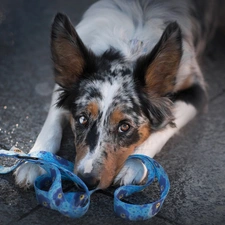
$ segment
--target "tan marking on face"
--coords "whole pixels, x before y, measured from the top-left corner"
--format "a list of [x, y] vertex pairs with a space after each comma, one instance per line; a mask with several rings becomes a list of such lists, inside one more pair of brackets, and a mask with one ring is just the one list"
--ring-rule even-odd
[[135, 148], [142, 144], [149, 136], [150, 134], [150, 128], [149, 124], [143, 124], [138, 130], [138, 131], [140, 138], [138, 142], [133, 144], [128, 147], [124, 147], [119, 149], [117, 149], [116, 153], [113, 149], [113, 147], [108, 145], [105, 149], [107, 149], [107, 157], [104, 161], [103, 163], [103, 167], [101, 175], [101, 180], [99, 186], [99, 187], [103, 189], [108, 187], [113, 181], [116, 176], [119, 172], [120, 171], [129, 155], [130, 155], [134, 152]]
[[124, 119], [124, 114], [120, 111], [122, 110], [117, 109], [113, 111], [110, 118], [110, 124], [115, 125], [119, 123], [120, 121]]
[[102, 162], [103, 164], [103, 168], [101, 173], [101, 177], [100, 181], [99, 188], [104, 189], [110, 186], [113, 181], [115, 177], [119, 172], [126, 159], [132, 152], [129, 152], [129, 149], [125, 148], [118, 149], [116, 152], [114, 152], [113, 147], [108, 145], [108, 147], [106, 147], [108, 155], [106, 159]]
[[138, 142], [136, 147], [140, 145], [149, 137], [151, 133], [151, 129], [149, 124], [147, 123], [145, 124], [144, 124], [141, 126], [140, 126], [138, 130], [139, 130], [138, 132], [140, 136], [140, 138], [139, 142]]
[[90, 102], [87, 107], [87, 109], [91, 114], [94, 118], [95, 119], [97, 119], [99, 111], [99, 108], [97, 103], [95, 102]]

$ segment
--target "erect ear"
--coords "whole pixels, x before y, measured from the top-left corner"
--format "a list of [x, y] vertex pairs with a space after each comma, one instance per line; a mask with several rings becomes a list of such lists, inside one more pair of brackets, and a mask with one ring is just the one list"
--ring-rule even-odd
[[78, 35], [70, 21], [64, 14], [58, 13], [55, 17], [54, 21], [52, 25], [51, 40], [51, 46], [52, 58], [54, 63], [55, 73], [55, 79], [57, 83], [61, 86], [65, 88], [70, 88], [79, 78], [87, 68], [92, 69], [95, 67], [94, 64], [95, 60], [93, 59], [95, 56], [91, 51], [87, 49]]
[[175, 22], [168, 24], [159, 41], [153, 49], [149, 54], [138, 59], [134, 73], [135, 77], [139, 80], [144, 87], [147, 92], [153, 93], [157, 96], [164, 96], [169, 93], [173, 91], [176, 79], [176, 75], [182, 55], [182, 48], [181, 31], [178, 24]]

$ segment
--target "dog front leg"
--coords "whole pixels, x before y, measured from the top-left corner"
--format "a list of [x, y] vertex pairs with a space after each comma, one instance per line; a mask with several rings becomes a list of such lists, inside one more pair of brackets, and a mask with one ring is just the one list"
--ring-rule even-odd
[[[48, 151], [52, 153], [56, 153], [60, 147], [63, 129], [65, 125], [68, 120], [68, 112], [60, 108], [58, 109], [56, 105], [60, 92], [56, 90], [60, 87], [55, 85], [50, 108], [48, 115], [41, 131], [37, 138], [35, 143], [33, 147], [30, 151], [30, 153], [36, 151]], [[37, 165], [28, 163], [24, 163], [24, 164], [17, 168], [14, 174], [15, 176], [16, 183], [21, 187], [27, 188], [33, 185], [34, 181], [35, 181], [36, 177], [44, 173], [44, 170]]]
[[[174, 114], [176, 127], [172, 127], [168, 125], [164, 128], [151, 134], [147, 140], [143, 144], [136, 148], [134, 154], [142, 154], [148, 156], [152, 158], [158, 153], [159, 153], [168, 140], [184, 126], [191, 120], [194, 118], [197, 113], [197, 111], [195, 107], [182, 101], [175, 102]], [[126, 161], [124, 166], [120, 172], [115, 179], [114, 183], [121, 184], [119, 185], [137, 184], [141, 183], [147, 175], [147, 169], [141, 161], [137, 159], [130, 159]]]

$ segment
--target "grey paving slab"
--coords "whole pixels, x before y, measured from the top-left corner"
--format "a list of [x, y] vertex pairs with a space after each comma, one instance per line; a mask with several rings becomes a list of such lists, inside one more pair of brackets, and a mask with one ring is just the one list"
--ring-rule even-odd
[[34, 208], [38, 205], [34, 196], [33, 190], [29, 190], [25, 191], [17, 187], [13, 184], [13, 180], [11, 176], [1, 176], [0, 179], [0, 224], [7, 224], [13, 221], [14, 221], [18, 220], [21, 216], [29, 212]]
[[224, 143], [225, 137], [224, 124], [225, 126], [224, 111], [225, 96], [223, 95], [218, 98], [209, 105], [209, 110], [207, 114], [200, 117], [183, 130], [181, 134], [171, 140], [160, 155], [158, 155], [156, 159], [162, 161], [165, 168], [169, 175], [171, 183], [171, 189], [168, 200], [165, 203], [166, 210], [164, 214], [165, 217], [180, 224], [224, 224], [225, 220], [225, 176], [224, 172], [225, 158], [225, 147]]
[[[75, 219], [67, 218], [61, 215], [54, 211], [41, 208], [24, 218], [19, 221], [14, 222], [9, 224], [23, 225], [24, 224], [35, 224], [42, 225], [51, 224], [54, 220], [54, 224], [58, 225], [61, 224], [77, 224], [84, 225], [107, 224], [112, 225], [128, 224], [126, 225], [133, 224], [141, 224], [140, 222], [126, 221], [118, 217], [116, 217], [113, 211], [113, 199], [99, 193], [96, 193], [92, 198], [90, 208], [88, 212], [81, 218]], [[169, 225], [171, 223], [160, 218], [156, 217], [149, 221], [150, 220], [141, 222], [143, 224]]]
[[[49, 30], [52, 19], [57, 10], [69, 15], [75, 24], [79, 21], [84, 11], [93, 1], [89, 0], [83, 1], [66, 1], [58, 0], [52, 1], [0, 0], [0, 147], [8, 147], [15, 145], [27, 151], [31, 148], [45, 119], [51, 99], [51, 90], [54, 84], [49, 49]], [[171, 183], [171, 189], [162, 209], [158, 215], [149, 221], [141, 222], [146, 224], [166, 225], [170, 224], [181, 225], [191, 224], [202, 225], [225, 224], [225, 175], [224, 171], [225, 159], [225, 70], [225, 37], [219, 32], [210, 45], [209, 50], [202, 61], [203, 70], [209, 87], [209, 106], [208, 113], [199, 116], [186, 127], [165, 146], [163, 150], [156, 158], [163, 166], [169, 175]], [[13, 224], [115, 224], [140, 224], [125, 221], [115, 216], [113, 209], [112, 189], [107, 190], [108, 194], [96, 193], [92, 198], [90, 209], [84, 217], [76, 220], [69, 219], [52, 210], [45, 209], [37, 205], [33, 190], [25, 191], [14, 185], [13, 175], [0, 175], [0, 225]], [[64, 134], [61, 155], [72, 161], [75, 155], [71, 130], [67, 127]], [[128, 200], [136, 202], [141, 202], [153, 197], [152, 187]]]

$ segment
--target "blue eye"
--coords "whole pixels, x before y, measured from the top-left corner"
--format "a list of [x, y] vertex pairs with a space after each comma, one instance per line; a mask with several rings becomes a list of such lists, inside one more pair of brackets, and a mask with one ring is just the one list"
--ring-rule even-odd
[[85, 116], [83, 115], [79, 117], [78, 120], [79, 124], [84, 125], [86, 125], [88, 122], [88, 118]]

